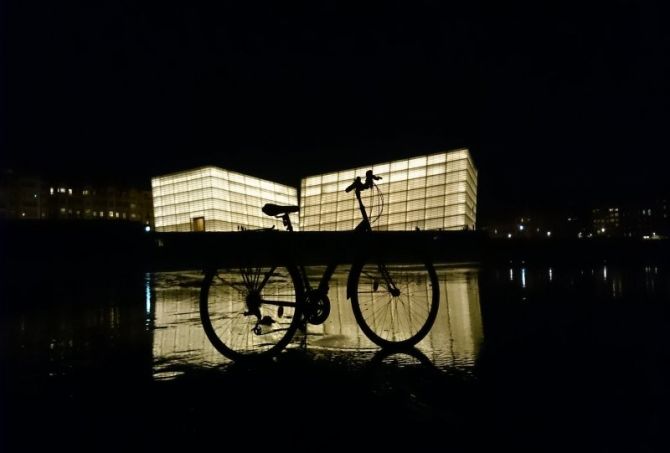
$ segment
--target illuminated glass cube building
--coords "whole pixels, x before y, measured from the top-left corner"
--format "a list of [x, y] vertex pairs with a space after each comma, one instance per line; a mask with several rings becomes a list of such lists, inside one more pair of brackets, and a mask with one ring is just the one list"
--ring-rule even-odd
[[353, 192], [344, 192], [357, 175], [364, 180], [366, 171], [371, 169], [375, 175], [382, 176], [382, 180], [376, 182], [383, 196], [374, 190], [367, 190], [361, 193], [374, 230], [453, 230], [474, 229], [476, 225], [477, 187], [477, 170], [473, 164], [468, 148], [449, 151], [390, 162], [364, 166], [357, 168], [303, 178], [301, 182], [300, 227], [301, 231], [328, 231], [351, 230], [361, 221], [361, 215]]
[[[264, 215], [261, 209], [266, 202], [282, 205], [297, 205], [297, 190], [291, 187], [211, 166], [209, 166], [151, 178], [156, 232], [216, 231], [237, 231], [245, 229], [274, 228], [283, 230], [282, 220]], [[297, 213], [290, 215], [295, 229], [298, 225]]]

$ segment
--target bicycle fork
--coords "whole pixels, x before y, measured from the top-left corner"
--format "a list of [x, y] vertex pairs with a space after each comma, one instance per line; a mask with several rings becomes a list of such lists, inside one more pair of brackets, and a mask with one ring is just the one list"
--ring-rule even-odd
[[[389, 292], [393, 297], [397, 297], [400, 295], [400, 291], [397, 287], [392, 277], [387, 270], [386, 265], [382, 263], [377, 266], [383, 279], [386, 287]], [[375, 279], [373, 283], [373, 291], [376, 292], [380, 284], [379, 279]]]

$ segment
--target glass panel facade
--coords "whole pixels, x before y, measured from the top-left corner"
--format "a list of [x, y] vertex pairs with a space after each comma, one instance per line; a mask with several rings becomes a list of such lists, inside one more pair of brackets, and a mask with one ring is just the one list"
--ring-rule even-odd
[[[195, 169], [152, 178], [152, 191], [156, 232], [189, 232], [203, 227], [207, 231], [237, 231], [241, 229], [275, 228], [281, 230], [285, 229], [281, 220], [263, 214], [261, 208], [266, 202], [282, 205], [297, 205], [297, 190], [291, 187], [215, 167], [203, 167]], [[294, 229], [298, 229], [297, 213], [290, 214]]]
[[473, 164], [468, 148], [391, 162], [376, 164], [354, 169], [349, 169], [334, 173], [303, 178], [301, 182], [300, 229], [304, 231], [352, 230], [362, 219], [353, 192], [345, 193], [345, 188], [351, 184], [355, 176], [365, 177], [365, 172], [370, 169], [383, 180], [376, 181], [382, 195], [373, 190], [368, 190], [361, 193], [374, 230], [453, 230], [474, 229], [476, 225], [477, 195], [477, 170]]

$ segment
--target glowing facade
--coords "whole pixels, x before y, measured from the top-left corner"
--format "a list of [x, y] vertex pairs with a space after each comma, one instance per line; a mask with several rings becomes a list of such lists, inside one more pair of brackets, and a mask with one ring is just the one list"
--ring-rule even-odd
[[[276, 228], [284, 230], [281, 220], [266, 216], [260, 209], [266, 203], [285, 205], [297, 205], [297, 190], [291, 187], [215, 167], [209, 166], [152, 178], [152, 191], [156, 231], [163, 232], [213, 231], [237, 231], [241, 229]], [[291, 220], [296, 230], [298, 225], [297, 214], [291, 214]]]
[[322, 231], [351, 230], [362, 220], [353, 191], [346, 194], [345, 188], [350, 185], [356, 176], [365, 177], [365, 172], [370, 169], [383, 179], [376, 182], [383, 195], [383, 201], [375, 191], [369, 190], [361, 193], [375, 230], [439, 230], [451, 230], [474, 229], [476, 224], [477, 188], [477, 172], [467, 148], [417, 157], [304, 178], [301, 182], [300, 226], [302, 231]]

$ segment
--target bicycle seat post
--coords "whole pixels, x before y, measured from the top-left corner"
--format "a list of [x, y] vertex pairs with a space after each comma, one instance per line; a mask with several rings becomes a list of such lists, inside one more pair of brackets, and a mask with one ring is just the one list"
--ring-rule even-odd
[[293, 230], [292, 224], [289, 216], [288, 213], [284, 213], [281, 217], [283, 221], [283, 225], [286, 227], [287, 231], [292, 232]]

